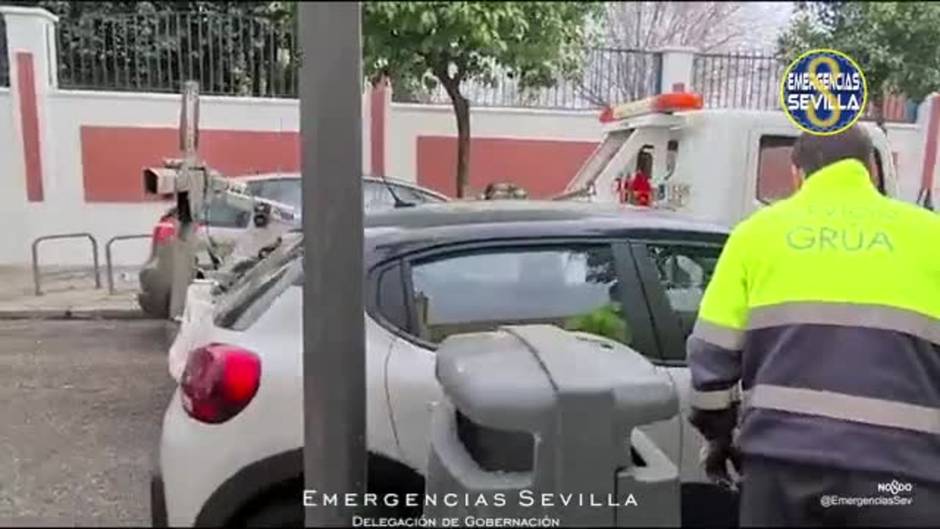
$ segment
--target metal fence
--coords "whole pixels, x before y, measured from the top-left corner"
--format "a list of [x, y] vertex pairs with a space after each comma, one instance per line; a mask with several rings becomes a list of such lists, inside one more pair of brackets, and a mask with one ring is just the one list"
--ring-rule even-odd
[[[59, 60], [59, 85], [64, 88], [98, 90], [179, 92], [182, 80], [199, 80], [202, 94], [266, 97], [297, 97], [298, 66], [295, 29], [289, 18], [275, 20], [256, 15], [233, 15], [180, 12], [145, 15], [96, 15], [60, 22], [58, 34]], [[574, 78], [560, 78], [553, 87], [523, 90], [518, 80], [507, 74], [497, 75], [494, 83], [468, 82], [461, 89], [473, 106], [494, 106], [584, 109], [649, 96], [658, 91], [661, 66], [660, 53], [625, 49], [590, 49], [585, 52], [582, 70]], [[435, 90], [395, 91], [395, 100], [428, 103], [450, 103], [447, 95], [441, 87]]]
[[[712, 108], [731, 108], [761, 110], [780, 110], [780, 83], [786, 64], [772, 56], [749, 53], [733, 53], [729, 54], [696, 54], [693, 64], [693, 90], [702, 94], [704, 106]], [[905, 97], [887, 93], [883, 100], [883, 111], [885, 120], [892, 122], [912, 122], [915, 118], [916, 107], [909, 104]], [[874, 110], [869, 104], [865, 119], [874, 119]]]
[[0, 87], [5, 87], [9, 86], [9, 70], [6, 31], [4, 17], [0, 15]]
[[59, 58], [59, 85], [64, 88], [100, 90], [124, 90], [166, 92], [179, 92], [182, 80], [193, 79], [199, 81], [202, 94], [266, 97], [296, 97], [298, 64], [293, 23], [288, 19], [279, 20], [253, 16], [180, 12], [143, 15], [98, 15], [61, 23], [58, 34]]
[[[295, 28], [290, 17], [274, 18], [257, 15], [235, 15], [189, 12], [171, 12], [145, 15], [96, 15], [60, 22], [58, 33], [60, 87], [73, 89], [147, 91], [178, 93], [184, 80], [198, 80], [203, 94], [264, 97], [297, 97], [299, 64]], [[516, 78], [504, 72], [488, 83], [466, 82], [461, 91], [473, 106], [590, 109], [642, 98], [659, 93], [662, 65], [662, 54], [645, 50], [598, 48], [585, 50], [579, 74], [558, 80], [552, 87], [524, 89]], [[702, 94], [706, 107], [779, 110], [779, 84], [785, 65], [774, 57], [758, 53], [696, 54], [693, 64], [692, 89]], [[444, 88], [404, 90], [397, 86], [393, 97], [399, 102], [450, 104]], [[913, 121], [914, 108], [903, 97], [886, 97], [883, 111], [887, 121]], [[0, 86], [8, 84], [6, 41], [0, 20]]]
[[751, 109], [758, 110], [779, 110], [779, 82], [785, 65], [773, 57], [754, 54], [699, 54], [694, 57], [692, 86], [695, 91], [701, 93], [706, 107]]
[[[656, 52], [626, 49], [597, 48], [585, 50], [581, 71], [570, 78], [559, 78], [553, 86], [540, 88], [523, 88], [518, 81], [508, 74], [498, 75], [493, 83], [467, 82], [462, 87], [462, 93], [474, 107], [524, 107], [566, 109], [592, 109], [611, 104], [649, 96], [658, 92], [661, 72], [661, 55]], [[442, 87], [429, 92], [393, 93], [396, 101], [441, 104], [450, 104], [450, 99]]]

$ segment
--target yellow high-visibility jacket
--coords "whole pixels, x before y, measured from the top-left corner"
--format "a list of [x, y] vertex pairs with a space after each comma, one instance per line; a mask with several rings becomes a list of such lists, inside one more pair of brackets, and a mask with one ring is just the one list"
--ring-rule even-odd
[[756, 213], [732, 231], [703, 298], [695, 328], [686, 345], [692, 382], [692, 422], [708, 439], [729, 436], [739, 419], [738, 443], [743, 453], [835, 468], [886, 472], [930, 482], [940, 482], [940, 218], [933, 212], [879, 195], [864, 164], [854, 160], [841, 160], [810, 175], [795, 195]]

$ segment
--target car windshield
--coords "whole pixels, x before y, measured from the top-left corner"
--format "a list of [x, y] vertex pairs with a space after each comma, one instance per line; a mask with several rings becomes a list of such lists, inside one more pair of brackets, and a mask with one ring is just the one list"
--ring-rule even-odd
[[412, 187], [392, 182], [365, 180], [363, 184], [363, 209], [368, 212], [384, 211], [395, 208], [395, 196], [402, 201], [417, 205], [421, 204], [443, 202], [441, 198]]
[[257, 263], [233, 281], [228, 290], [217, 290], [214, 294], [220, 296], [215, 315], [216, 325], [225, 328], [243, 328], [264, 311], [267, 305], [288, 286], [295, 281], [302, 272], [303, 236], [295, 232], [285, 245]]

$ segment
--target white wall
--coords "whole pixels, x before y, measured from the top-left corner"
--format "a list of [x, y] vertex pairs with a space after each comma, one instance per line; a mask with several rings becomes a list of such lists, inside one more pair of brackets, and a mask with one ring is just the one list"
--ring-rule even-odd
[[[46, 99], [42, 130], [44, 202], [26, 203], [23, 150], [19, 135], [19, 116], [9, 90], [0, 90], [0, 222], [18, 229], [8, 229], [0, 253], [0, 264], [30, 262], [30, 242], [38, 236], [57, 233], [91, 231], [98, 239], [104, 261], [104, 243], [115, 234], [149, 233], [166, 203], [86, 203], [84, 197], [80, 130], [82, 126], [178, 127], [179, 96], [171, 94], [121, 93], [52, 90]], [[599, 141], [603, 132], [596, 111], [559, 111], [505, 108], [473, 108], [470, 128], [474, 137], [584, 141]], [[416, 181], [417, 138], [422, 135], [456, 135], [455, 119], [450, 105], [391, 104], [388, 108], [385, 151], [387, 175]], [[202, 96], [200, 123], [203, 129], [266, 131], [299, 131], [299, 110], [298, 101]], [[919, 124], [889, 125], [889, 140], [899, 155], [899, 171], [904, 198], [912, 199], [916, 194], [922, 167], [927, 112], [922, 110]], [[42, 263], [82, 264], [91, 260], [85, 241], [57, 241], [43, 244]], [[117, 265], [134, 265], [144, 261], [149, 248], [147, 240], [117, 243], [115, 255]], [[363, 122], [363, 169], [370, 171], [370, 96], [364, 95]]]
[[28, 237], [23, 233], [27, 227], [24, 222], [23, 214], [26, 206], [26, 195], [25, 172], [18, 115], [9, 89], [0, 88], [0, 224], [3, 234], [0, 246], [0, 257], [8, 254], [10, 249], [23, 247]]
[[[471, 112], [471, 137], [588, 141], [600, 141], [604, 131], [597, 111], [562, 111], [508, 108], [473, 108]], [[390, 106], [389, 131], [386, 148], [388, 174], [412, 180], [416, 178], [417, 156], [416, 141], [419, 136], [426, 135], [456, 136], [456, 123], [451, 106], [394, 103]], [[888, 137], [892, 149], [898, 153], [898, 172], [902, 189], [902, 198], [914, 200], [920, 183], [929, 105], [925, 105], [916, 124], [888, 124]]]
[[[76, 232], [91, 232], [98, 240], [103, 265], [105, 244], [112, 236], [149, 233], [161, 213], [167, 209], [167, 203], [127, 203], [85, 202], [80, 131], [82, 126], [139, 127], [179, 127], [180, 95], [165, 94], [70, 91], [54, 91], [48, 95], [42, 139], [44, 201], [26, 204], [22, 148], [18, 140], [18, 113], [12, 112], [10, 92], [3, 90], [0, 97], [0, 162], [3, 176], [0, 180], [0, 209], [4, 225], [22, 227], [6, 238], [0, 253], [0, 263], [29, 263], [31, 240], [43, 235]], [[201, 96], [200, 101], [200, 128], [207, 129], [283, 132], [299, 132], [299, 102], [294, 100]], [[73, 264], [90, 263], [91, 255], [87, 240], [42, 242], [40, 254], [42, 263]], [[114, 243], [115, 265], [134, 265], [142, 263], [148, 255], [149, 243], [146, 239]], [[366, 171], [370, 165], [369, 97], [363, 96], [363, 167]], [[178, 153], [169, 151], [166, 157], [176, 157]], [[119, 153], [121, 144], [113, 147]]]
[[[471, 113], [471, 137], [586, 141], [599, 141], [602, 135], [602, 128], [598, 119], [599, 113], [592, 111], [568, 111], [510, 108], [472, 108]], [[453, 109], [446, 105], [432, 105], [392, 103], [389, 114], [389, 132], [386, 142], [386, 167], [389, 175], [413, 181], [417, 178], [417, 152], [416, 141], [418, 136], [431, 135], [457, 136], [456, 122]]]
[[905, 200], [912, 201], [916, 199], [920, 184], [924, 153], [925, 135], [925, 127], [919, 127], [915, 124], [891, 124], [887, 126], [889, 145], [897, 154], [897, 167], [901, 198]]

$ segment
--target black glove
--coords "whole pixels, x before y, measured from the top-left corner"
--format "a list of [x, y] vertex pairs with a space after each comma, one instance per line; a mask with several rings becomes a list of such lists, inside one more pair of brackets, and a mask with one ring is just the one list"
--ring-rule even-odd
[[741, 464], [739, 451], [734, 447], [731, 438], [721, 438], [708, 441], [702, 452], [702, 461], [706, 474], [711, 481], [721, 486], [732, 490], [736, 489], [735, 479], [730, 476], [728, 469], [728, 462], [732, 467], [736, 475], [740, 475]]

